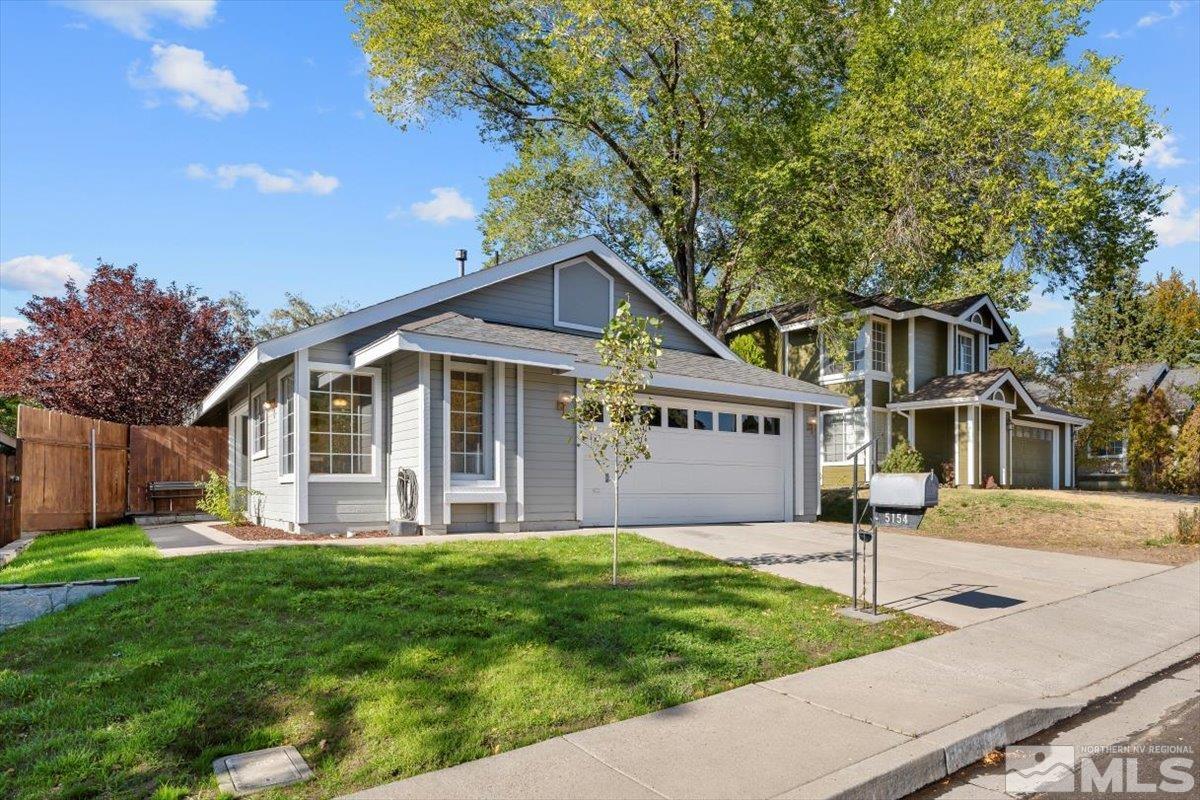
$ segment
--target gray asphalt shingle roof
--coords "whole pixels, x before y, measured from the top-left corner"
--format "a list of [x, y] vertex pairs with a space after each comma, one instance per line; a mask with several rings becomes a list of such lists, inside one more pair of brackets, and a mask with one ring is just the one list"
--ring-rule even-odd
[[933, 400], [974, 398], [990, 387], [1002, 376], [1011, 371], [1006, 368], [997, 368], [981, 372], [941, 376], [932, 379], [913, 392], [907, 394], [894, 401], [898, 403]]
[[[487, 322], [452, 312], [447, 312], [400, 326], [399, 330], [460, 339], [563, 353], [580, 362], [599, 365], [600, 357], [596, 350], [596, 338], [542, 329]], [[686, 377], [722, 381], [731, 383], [840, 397], [836, 393], [813, 384], [745, 363], [708, 355], [664, 348], [654, 372]]]

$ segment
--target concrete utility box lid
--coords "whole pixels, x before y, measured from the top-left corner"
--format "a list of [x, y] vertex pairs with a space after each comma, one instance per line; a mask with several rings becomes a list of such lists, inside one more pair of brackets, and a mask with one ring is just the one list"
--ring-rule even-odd
[[235, 796], [241, 796], [268, 789], [287, 785], [310, 779], [313, 773], [297, 750], [291, 746], [280, 746], [252, 752], [223, 757], [212, 762], [220, 790], [224, 793]]
[[869, 502], [872, 506], [890, 508], [920, 509], [933, 507], [938, 504], [938, 483], [932, 472], [926, 473], [877, 473], [871, 478]]

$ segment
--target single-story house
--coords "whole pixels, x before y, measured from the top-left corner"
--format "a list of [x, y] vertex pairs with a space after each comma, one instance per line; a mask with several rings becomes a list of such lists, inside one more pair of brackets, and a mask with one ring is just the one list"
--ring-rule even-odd
[[415, 529], [426, 533], [537, 530], [611, 524], [611, 492], [563, 413], [585, 380], [605, 376], [594, 345], [620, 300], [628, 300], [635, 314], [660, 318], [663, 351], [644, 398], [654, 410], [649, 440], [652, 456], [622, 478], [622, 524], [651, 524], [814, 519], [819, 510], [817, 417], [821, 410], [846, 406], [847, 398], [831, 389], [746, 364], [595, 237], [585, 238], [451, 279], [256, 345], [204, 399], [195, 423], [230, 426], [229, 474], [232, 485], [252, 490], [251, 516], [262, 524], [288, 530]]

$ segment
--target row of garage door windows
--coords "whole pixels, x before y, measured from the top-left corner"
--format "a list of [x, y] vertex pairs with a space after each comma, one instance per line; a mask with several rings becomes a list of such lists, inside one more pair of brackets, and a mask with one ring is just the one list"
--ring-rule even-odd
[[[706, 410], [665, 407], [666, 428], [680, 430], [713, 431], [731, 433], [781, 435], [781, 419], [777, 417]], [[653, 428], [662, 428], [664, 421], [664, 407], [656, 405], [643, 405], [642, 410], [648, 425]]]

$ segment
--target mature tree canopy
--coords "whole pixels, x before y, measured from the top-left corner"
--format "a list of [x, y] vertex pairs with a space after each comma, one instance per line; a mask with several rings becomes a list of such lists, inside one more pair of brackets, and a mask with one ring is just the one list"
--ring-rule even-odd
[[1017, 326], [1013, 323], [1010, 327], [1013, 335], [1011, 341], [1004, 343], [991, 352], [988, 358], [989, 367], [994, 368], [1008, 367], [1023, 381], [1040, 381], [1046, 378], [1041, 358], [1023, 339]]
[[11, 336], [0, 336], [0, 393], [29, 398], [49, 408], [129, 424], [179, 424], [234, 363], [246, 346], [230, 325], [229, 315], [219, 304], [199, 295], [193, 287], [159, 286], [155, 280], [138, 277], [136, 265], [123, 268], [100, 264], [83, 289], [69, 281], [64, 297], [35, 297], [19, 310], [31, 325]]
[[351, 0], [357, 35], [368, 57], [377, 109], [402, 127], [438, 114], [474, 113], [486, 138], [514, 147], [516, 162], [492, 180], [483, 229], [488, 246], [509, 257], [574, 235], [595, 232], [715, 332], [722, 333], [730, 318], [756, 302], [780, 298], [836, 302], [837, 289], [886, 290], [927, 300], [987, 289], [1005, 310], [1023, 307], [1032, 274], [1072, 292], [1090, 272], [1139, 257], [1152, 243], [1146, 220], [1158, 210], [1159, 192], [1137, 165], [1119, 159], [1143, 148], [1154, 131], [1141, 93], [1115, 83], [1109, 61], [1090, 53], [1068, 60], [1066, 44], [1082, 32], [1090, 0], [841, 0], [559, 0], [547, 3], [483, 0]]
[[351, 305], [344, 303], [334, 303], [324, 306], [316, 306], [297, 293], [285, 292], [285, 304], [267, 313], [264, 320], [258, 310], [251, 307], [247, 299], [239, 292], [233, 291], [219, 301], [229, 315], [232, 327], [240, 337], [252, 344], [287, 334], [297, 330], [324, 322], [355, 310]]

